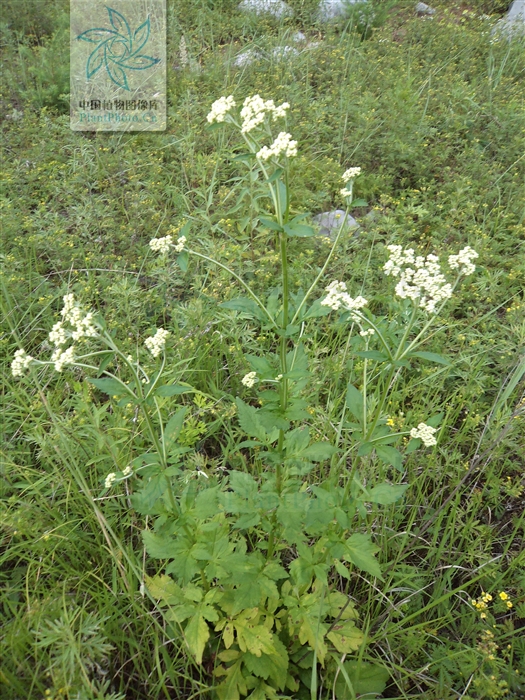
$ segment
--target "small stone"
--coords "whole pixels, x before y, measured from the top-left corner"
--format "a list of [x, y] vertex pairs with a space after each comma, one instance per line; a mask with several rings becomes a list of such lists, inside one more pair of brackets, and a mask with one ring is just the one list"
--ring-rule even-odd
[[243, 67], [247, 66], [256, 61], [261, 57], [259, 53], [254, 50], [250, 49], [237, 55], [233, 61], [233, 65], [237, 67]]
[[[313, 217], [313, 221], [319, 228], [319, 234], [327, 236], [334, 240], [345, 218], [345, 211], [337, 209], [333, 211], [319, 214]], [[345, 224], [345, 229], [357, 228], [360, 226], [352, 216], [348, 215]]]
[[280, 19], [293, 14], [293, 10], [282, 0], [242, 0], [238, 8], [243, 11], [253, 12], [256, 14], [270, 14], [276, 18]]
[[271, 52], [271, 57], [276, 60], [281, 60], [285, 58], [298, 55], [299, 51], [295, 47], [287, 46], [276, 46]]
[[320, 3], [317, 17], [319, 21], [330, 21], [346, 15], [348, 10], [348, 5], [353, 4], [367, 2], [367, 0], [324, 0]]
[[436, 10], [423, 2], [418, 2], [416, 5], [415, 9], [417, 14], [422, 15], [426, 15], [430, 16], [435, 14]]
[[300, 31], [298, 31], [293, 34], [291, 38], [293, 42], [298, 43], [300, 43], [306, 41], [306, 36]]

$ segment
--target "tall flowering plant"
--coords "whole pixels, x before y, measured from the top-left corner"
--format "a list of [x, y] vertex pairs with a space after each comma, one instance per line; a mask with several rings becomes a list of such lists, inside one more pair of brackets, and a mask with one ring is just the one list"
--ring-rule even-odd
[[[35, 359], [20, 348], [13, 359], [12, 372], [16, 377], [48, 363], [61, 373], [68, 365], [96, 371], [99, 376], [88, 380], [97, 388], [124, 403], [135, 403], [151, 445], [120, 471], [105, 475], [104, 487], [111, 490], [121, 480], [134, 480], [132, 504], [151, 524], [143, 532], [143, 543], [150, 558], [163, 561], [161, 574], [141, 580], [142, 590], [163, 607], [167, 621], [179, 630], [196, 662], [215, 657], [215, 691], [219, 699], [297, 697], [309, 668], [311, 692], [316, 685], [318, 663], [333, 680], [342, 667], [340, 657], [357, 652], [367, 641], [359, 626], [359, 614], [350, 598], [334, 586], [334, 573], [351, 583], [354, 567], [363, 575], [382, 581], [378, 551], [366, 527], [367, 504], [388, 505], [400, 500], [409, 485], [393, 483], [396, 469], [402, 474], [404, 455], [396, 446], [404, 436], [409, 441], [404, 454], [421, 446], [432, 447], [439, 441], [438, 421], [432, 417], [404, 431], [394, 432], [395, 423], [385, 414], [386, 400], [400, 373], [412, 359], [448, 363], [448, 359], [420, 349], [431, 326], [461, 278], [474, 272], [477, 253], [468, 247], [448, 257], [449, 279], [436, 255], [418, 256], [414, 250], [391, 244], [383, 273], [396, 281], [395, 294], [406, 308], [395, 318], [375, 317], [365, 296], [351, 294], [344, 281], [332, 280], [319, 298], [313, 298], [343, 233], [352, 202], [354, 181], [362, 171], [350, 166], [342, 177], [346, 214], [320, 271], [307, 290], [292, 294], [289, 282], [288, 239], [315, 235], [305, 213], [293, 213], [288, 175], [290, 159], [298, 153], [298, 143], [281, 126], [290, 106], [255, 96], [247, 97], [239, 111], [232, 95], [218, 99], [211, 107], [208, 123], [235, 128], [248, 150], [242, 159], [258, 170], [270, 210], [259, 215], [259, 226], [275, 233], [282, 285], [262, 299], [238, 273], [189, 245], [190, 227], [186, 224], [175, 241], [171, 235], [149, 241], [151, 250], [164, 257], [173, 250], [183, 271], [193, 256], [230, 273], [245, 295], [222, 303], [222, 307], [247, 314], [276, 338], [277, 353], [245, 356], [251, 370], [240, 379], [246, 393], [258, 391], [260, 409], [239, 397], [235, 399], [236, 419], [243, 436], [236, 448], [252, 450], [251, 469], [211, 475], [199, 469], [188, 474], [192, 451], [180, 440], [185, 424], [186, 405], [165, 416], [164, 402], [182, 393], [199, 394], [185, 382], [163, 384], [171, 333], [158, 328], [135, 357], [119, 348], [101, 320], [81, 309], [71, 294], [65, 296], [62, 317], [48, 335], [55, 348], [50, 360]], [[349, 377], [341, 419], [332, 442], [312, 440], [306, 423], [311, 417], [303, 393], [311, 375], [303, 339], [310, 323], [335, 311], [347, 325], [353, 353], [362, 361], [362, 377]], [[391, 480], [377, 483], [359, 471], [371, 454], [386, 466]], [[308, 475], [317, 468], [317, 483], [308, 485]], [[108, 369], [115, 360], [122, 373]], [[98, 357], [99, 366], [88, 363]]]

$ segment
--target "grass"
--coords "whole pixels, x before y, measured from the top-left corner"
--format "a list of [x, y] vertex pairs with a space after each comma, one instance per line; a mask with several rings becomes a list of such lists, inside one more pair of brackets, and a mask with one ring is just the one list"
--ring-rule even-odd
[[[211, 639], [200, 665], [140, 586], [144, 573], [155, 574], [158, 567], [143, 549], [141, 535], [147, 520], [132, 508], [132, 486], [106, 493], [103, 477], [122, 468], [148, 447], [143, 426], [132, 407], [118, 407], [88, 383], [82, 370], [37, 371], [31, 383], [11, 377], [9, 364], [19, 346], [36, 357], [50, 354], [47, 336], [68, 290], [103, 315], [118, 341], [132, 352], [159, 326], [172, 332], [171, 378], [191, 383], [203, 396], [179, 399], [189, 408], [180, 441], [193, 450], [189, 462], [212, 475], [223, 469], [253, 472], [261, 462], [236, 446], [240, 434], [232, 411], [234, 395], [252, 396], [240, 380], [250, 369], [244, 355], [274, 351], [272, 336], [217, 304], [238, 295], [237, 285], [221, 270], [193, 260], [187, 273], [160, 263], [149, 251], [149, 239], [177, 232], [188, 219], [203, 251], [230, 266], [260, 293], [278, 284], [271, 236], [243, 223], [235, 205], [239, 190], [238, 166], [226, 155], [238, 146], [228, 131], [222, 138], [204, 128], [211, 102], [233, 92], [238, 102], [252, 93], [291, 103], [288, 124], [300, 147], [289, 174], [295, 209], [316, 213], [336, 208], [341, 171], [355, 163], [364, 169], [354, 188], [369, 204], [352, 212], [362, 225], [358, 236], [345, 238], [332, 260], [325, 280], [345, 279], [352, 290], [366, 290], [375, 314], [385, 313], [391, 292], [382, 273], [386, 244], [411, 245], [423, 254], [454, 252], [468, 244], [480, 253], [477, 269], [448, 304], [426, 349], [452, 358], [452, 367], [416, 362], [393, 387], [385, 410], [396, 429], [410, 428], [434, 414], [443, 413], [437, 448], [409, 453], [396, 479], [410, 485], [403, 500], [388, 507], [373, 506], [366, 516], [384, 574], [382, 582], [354, 568], [348, 581], [335, 574], [331, 584], [353, 598], [367, 643], [347, 660], [379, 664], [389, 672], [381, 697], [435, 700], [525, 697], [524, 409], [525, 273], [524, 41], [493, 41], [490, 29], [507, 3], [437, 1], [434, 20], [414, 18], [410, 2], [393, 3], [383, 23], [366, 36], [350, 22], [326, 28], [313, 22], [316, 3], [295, 0], [296, 18], [279, 22], [242, 15], [232, 0], [168, 3], [169, 125], [165, 134], [71, 133], [67, 111], [67, 2], [8, 3], [1, 29], [3, 134], [2, 253], [2, 463], [0, 470], [2, 616], [0, 689], [8, 700], [95, 698], [118, 699], [213, 698], [216, 640]], [[312, 376], [306, 395], [311, 433], [335, 443], [347, 384], [361, 376], [364, 360], [355, 355], [344, 326], [323, 318], [306, 342]], [[291, 290], [313, 281], [328, 249], [325, 240], [316, 238], [290, 240]], [[307, 683], [296, 697], [354, 698], [329, 669], [309, 664]], [[297, 29], [319, 44], [286, 62], [268, 58]], [[392, 478], [392, 471], [367, 457], [360, 464], [360, 479]], [[234, 55], [253, 47], [267, 52], [267, 58], [242, 69], [232, 67]], [[344, 438], [338, 460], [348, 466], [356, 459], [352, 443]], [[186, 70], [177, 64], [182, 34], [193, 62]], [[493, 596], [486, 612], [470, 604], [485, 592]], [[321, 478], [321, 468], [307, 477], [312, 483]], [[513, 608], [500, 599], [499, 592], [507, 593]]]

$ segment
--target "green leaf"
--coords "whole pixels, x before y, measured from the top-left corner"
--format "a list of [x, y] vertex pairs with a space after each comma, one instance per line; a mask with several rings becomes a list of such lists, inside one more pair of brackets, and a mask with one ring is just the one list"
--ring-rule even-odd
[[302, 452], [302, 456], [316, 462], [320, 462], [328, 459], [338, 450], [334, 446], [327, 442], [317, 442], [310, 445]]
[[257, 414], [257, 409], [244, 403], [238, 396], [235, 401], [237, 408], [237, 413], [240, 426], [247, 435], [251, 437], [255, 437], [263, 441], [266, 439], [267, 433]]
[[356, 387], [349, 383], [347, 387], [346, 398], [346, 403], [347, 407], [357, 420], [362, 423], [363, 419], [364, 405], [364, 399], [362, 394]]
[[362, 644], [364, 639], [363, 633], [357, 628], [352, 620], [348, 620], [343, 623], [339, 623], [334, 626], [331, 632], [326, 635], [328, 639], [332, 642], [335, 648], [341, 653], [347, 654], [358, 650]]
[[181, 431], [185, 415], [189, 407], [185, 406], [177, 411], [169, 420], [165, 427], [164, 432], [164, 440], [166, 444], [169, 441], [176, 441]]
[[356, 566], [361, 569], [383, 581], [380, 567], [375, 557], [380, 548], [373, 544], [369, 536], [361, 533], [354, 533], [346, 542], [346, 551], [344, 556]]
[[388, 356], [381, 352], [376, 350], [370, 350], [366, 351], [359, 351], [354, 353], [356, 356], [367, 359], [371, 359], [379, 361], [385, 361], [389, 359]]
[[117, 380], [112, 378], [104, 378], [98, 379], [88, 378], [87, 381], [95, 386], [103, 392], [111, 396], [126, 395], [133, 395], [131, 391], [127, 387]]
[[291, 223], [284, 225], [283, 229], [286, 234], [291, 237], [309, 237], [314, 235], [315, 231], [313, 227], [307, 225], [301, 224], [296, 224]]
[[352, 206], [359, 207], [363, 207], [368, 206], [368, 202], [365, 200], [361, 198], [359, 198], [352, 201]]
[[164, 574], [151, 577], [145, 575], [145, 581], [147, 590], [156, 600], [160, 600], [169, 605], [175, 604], [181, 601], [182, 597], [182, 593], [180, 587], [175, 583], [171, 577]]
[[342, 673], [338, 675], [335, 687], [337, 700], [355, 700], [356, 695], [360, 697], [372, 698], [383, 693], [389, 680], [389, 672], [384, 668], [377, 665], [360, 661], [348, 661], [343, 664], [344, 671], [345, 670], [352, 685], [353, 692], [349, 689]]
[[365, 442], [360, 445], [358, 452], [357, 451], [358, 456], [365, 456], [371, 453], [373, 450], [375, 446], [372, 442]]
[[190, 650], [195, 656], [197, 663], [202, 663], [202, 657], [206, 642], [207, 642], [210, 636], [209, 628], [202, 615], [199, 607], [198, 611], [191, 619], [184, 631], [186, 641]]
[[273, 379], [276, 375], [276, 371], [274, 367], [270, 364], [266, 358], [247, 354], [244, 357], [248, 362], [252, 368], [252, 369], [256, 371], [260, 377], [266, 379], [271, 378]]
[[302, 317], [303, 320], [310, 318], [320, 317], [328, 315], [331, 313], [331, 309], [327, 306], [321, 304], [321, 300], [317, 298], [312, 304], [306, 313]]
[[243, 297], [231, 300], [219, 304], [220, 307], [234, 310], [246, 313], [260, 320], [264, 320], [265, 315], [254, 300], [249, 298]]
[[229, 475], [229, 483], [234, 492], [245, 499], [255, 498], [258, 491], [258, 485], [254, 478], [248, 473], [237, 471], [232, 471]]
[[409, 357], [416, 357], [425, 360], [441, 364], [447, 366], [451, 366], [452, 362], [448, 359], [438, 354], [431, 352], [427, 352], [420, 351], [416, 352], [409, 353]]
[[112, 352], [107, 352], [102, 356], [100, 364], [98, 370], [98, 375], [100, 376], [105, 369], [106, 369], [113, 359], [114, 357], [114, 353]]
[[389, 505], [399, 500], [404, 494], [408, 487], [408, 485], [394, 485], [386, 483], [382, 483], [372, 488], [369, 492], [369, 498], [362, 498], [364, 500], [383, 505]]
[[156, 388], [154, 392], [155, 396], [165, 397], [169, 397], [193, 391], [195, 390], [192, 387], [174, 384], [172, 385], [164, 385]]
[[274, 231], [281, 232], [283, 231], [283, 227], [276, 221], [273, 219], [271, 219], [263, 217], [259, 217], [259, 220], [262, 225], [267, 228]]
[[266, 183], [271, 183], [278, 179], [280, 176], [284, 171], [284, 169], [280, 167], [277, 167], [270, 177], [266, 179]]
[[183, 251], [178, 255], [177, 259], [177, 263], [182, 271], [182, 272], [186, 272], [188, 268], [189, 254], [187, 251]]
[[378, 458], [392, 466], [399, 471], [403, 471], [403, 457], [401, 453], [396, 449], [390, 446], [382, 444], [375, 447]]
[[152, 558], [165, 559], [170, 558], [173, 554], [174, 539], [168, 536], [159, 535], [147, 530], [142, 532], [142, 538], [147, 552]]

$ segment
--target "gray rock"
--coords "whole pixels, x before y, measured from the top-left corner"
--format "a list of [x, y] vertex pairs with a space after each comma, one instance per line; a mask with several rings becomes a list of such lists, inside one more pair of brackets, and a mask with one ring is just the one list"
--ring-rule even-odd
[[239, 6], [239, 9], [257, 14], [270, 14], [279, 19], [293, 14], [292, 8], [282, 0], [242, 0]]
[[[344, 220], [345, 215], [345, 211], [337, 209], [333, 211], [319, 214], [313, 217], [313, 221], [319, 228], [319, 234], [327, 236], [334, 240]], [[353, 217], [349, 215], [346, 220], [345, 225], [346, 230], [358, 228], [360, 226]]]
[[423, 2], [419, 2], [416, 4], [415, 11], [420, 15], [426, 15], [430, 16], [435, 14], [436, 10]]
[[300, 43], [306, 41], [306, 36], [300, 31], [298, 31], [293, 34], [291, 38], [293, 42], [298, 43]]
[[499, 21], [494, 29], [493, 33], [506, 36], [510, 38], [514, 36], [525, 35], [525, 0], [514, 0], [511, 5], [505, 18]]
[[275, 60], [281, 60], [295, 56], [299, 54], [297, 48], [289, 46], [278, 46], [273, 48], [270, 55]]
[[368, 1], [366, 0], [322, 0], [319, 6], [317, 17], [319, 21], [329, 21], [345, 16], [349, 5]]
[[243, 67], [247, 66], [261, 58], [261, 54], [253, 49], [249, 49], [237, 55], [233, 61], [233, 65], [237, 67]]

